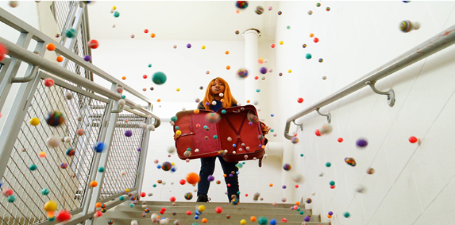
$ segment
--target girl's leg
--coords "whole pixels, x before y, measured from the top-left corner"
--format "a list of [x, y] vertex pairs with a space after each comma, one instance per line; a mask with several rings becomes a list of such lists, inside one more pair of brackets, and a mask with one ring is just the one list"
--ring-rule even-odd
[[201, 158], [201, 167], [199, 175], [200, 176], [200, 180], [198, 184], [198, 198], [201, 194], [206, 196], [204, 197], [207, 198], [207, 194], [209, 189], [210, 183], [208, 180], [208, 176], [213, 174], [215, 168], [215, 164], [216, 156], [212, 157], [204, 158]]
[[218, 157], [221, 163], [223, 170], [226, 175], [225, 180], [226, 184], [230, 184], [230, 187], [227, 187], [229, 202], [231, 199], [231, 195], [236, 195], [238, 199], [239, 200], [240, 200], [239, 195], [237, 192], [239, 191], [239, 186], [238, 177], [237, 173], [238, 169], [235, 165], [239, 162], [226, 162], [222, 157]]

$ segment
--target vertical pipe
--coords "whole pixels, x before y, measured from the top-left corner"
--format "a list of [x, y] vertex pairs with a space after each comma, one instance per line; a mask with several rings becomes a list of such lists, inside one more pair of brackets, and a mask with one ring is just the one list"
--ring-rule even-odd
[[250, 100], [250, 104], [252, 104], [256, 101], [259, 101], [258, 94], [256, 91], [259, 87], [259, 82], [253, 78], [259, 74], [257, 59], [258, 61], [258, 40], [260, 36], [260, 32], [255, 29], [249, 29], [242, 34], [245, 40], [245, 67], [248, 71], [248, 76], [245, 80], [245, 99]]

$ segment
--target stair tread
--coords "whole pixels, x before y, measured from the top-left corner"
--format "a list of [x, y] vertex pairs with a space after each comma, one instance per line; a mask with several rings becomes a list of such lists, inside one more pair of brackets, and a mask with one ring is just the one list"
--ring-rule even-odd
[[[118, 219], [113, 219], [115, 225], [130, 225], [132, 220], [137, 220], [139, 225], [150, 225], [151, 223], [150, 218], [122, 218]], [[238, 224], [240, 220], [235, 220], [231, 219], [217, 220], [209, 219], [206, 224], [227, 225]], [[200, 218], [199, 220], [192, 219], [178, 219], [181, 225], [191, 225], [194, 223], [203, 224]], [[289, 221], [285, 223], [281, 222], [281, 219], [277, 218], [267, 217], [269, 221], [272, 219], [277, 219], [278, 224], [293, 225], [301, 225], [303, 220], [301, 221]], [[101, 217], [95, 219], [95, 225], [102, 224], [107, 224], [108, 218], [106, 217]], [[330, 225], [330, 222], [306, 222], [305, 225]], [[247, 224], [253, 224], [247, 217], [243, 219], [247, 220]], [[169, 224], [173, 224], [175, 220], [171, 218]], [[254, 222], [255, 225], [258, 222]]]

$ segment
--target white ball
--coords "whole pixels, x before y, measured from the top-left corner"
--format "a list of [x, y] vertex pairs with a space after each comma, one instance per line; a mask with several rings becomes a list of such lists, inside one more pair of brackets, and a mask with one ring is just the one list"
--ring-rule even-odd
[[118, 105], [120, 106], [124, 106], [126, 103], [127, 102], [123, 99], [122, 99], [118, 101]]
[[145, 129], [147, 128], [147, 124], [145, 123], [140, 123], [139, 126], [140, 128]]
[[221, 93], [220, 92], [219, 97], [223, 97], [224, 95], [225, 94]]
[[65, 143], [70, 143], [72, 141], [71, 137], [65, 137], [64, 140]]
[[151, 124], [147, 126], [147, 129], [150, 131], [154, 131], [155, 130], [155, 126], [152, 124]]
[[264, 154], [263, 157], [263, 159], [266, 159], [268, 155], [266, 154]]
[[257, 105], [259, 104], [257, 100], [255, 101], [254, 102], [254, 103], [252, 104]]
[[125, 176], [126, 174], [125, 170], [124, 172], [123, 170], [121, 173], [122, 176]]
[[182, 108], [182, 111], [186, 111], [186, 108]]
[[264, 63], [267, 63], [269, 61], [266, 59], [265, 58]]
[[61, 139], [57, 136], [54, 135], [54, 136], [49, 137], [46, 142], [48, 146], [54, 148], [58, 147], [61, 143]]
[[169, 147], [167, 151], [168, 151], [169, 154], [173, 154], [176, 150], [175, 151], [175, 147]]
[[131, 223], [131, 225], [138, 225], [138, 221], [136, 220], [132, 220]]
[[299, 183], [303, 183], [304, 179], [303, 175], [297, 172], [294, 172], [291, 177], [294, 182]]
[[413, 23], [413, 27], [416, 31], [417, 30], [420, 28], [420, 23], [416, 22]]
[[170, 219], [168, 218], [163, 218], [160, 222], [160, 224], [168, 224]]
[[212, 105], [216, 105], [217, 104], [216, 101], [212, 101]]
[[10, 7], [15, 8], [18, 6], [18, 1], [10, 1], [9, 3]]
[[113, 28], [117, 27], [115, 26], [117, 25], [113, 24]]
[[67, 92], [66, 91], [65, 96], [67, 100], [71, 100], [73, 97], [71, 92]]
[[332, 132], [333, 128], [330, 124], [327, 124], [323, 126], [322, 127], [320, 130], [321, 133], [324, 134], [330, 134]]
[[233, 151], [232, 154], [236, 154], [236, 151]]
[[199, 149], [195, 149], [195, 152], [199, 152]]
[[317, 193], [313, 192], [310, 194], [314, 196], [314, 195]]

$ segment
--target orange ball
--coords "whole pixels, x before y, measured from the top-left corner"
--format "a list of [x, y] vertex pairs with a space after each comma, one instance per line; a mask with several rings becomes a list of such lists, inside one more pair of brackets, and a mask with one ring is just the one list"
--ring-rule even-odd
[[251, 222], [255, 222], [256, 221], [256, 217], [255, 216], [251, 216], [250, 218]]
[[200, 112], [199, 109], [195, 109], [194, 112], [196, 114], [198, 114]]
[[161, 99], [157, 99], [157, 102], [161, 102]]
[[93, 187], [97, 187], [98, 185], [97, 181], [92, 181], [91, 183], [90, 181], [90, 186]]
[[300, 203], [298, 200], [295, 204], [295, 205], [299, 205]]
[[225, 174], [223, 174], [223, 177], [227, 177], [227, 175]]
[[207, 223], [207, 219], [205, 218], [203, 218], [202, 221], [202, 223]]
[[332, 215], [327, 215], [328, 218], [332, 218]]
[[229, 70], [231, 68], [228, 64], [228, 66], [226, 66], [226, 69]]
[[250, 100], [245, 101], [248, 103], [250, 103]]
[[55, 45], [53, 43], [50, 43], [46, 46], [47, 50], [51, 51], [54, 51], [55, 49]]
[[155, 38], [156, 35], [153, 33], [151, 35], [152, 38]]
[[268, 185], [271, 187], [273, 187], [273, 184], [271, 183]]
[[95, 206], [96, 208], [100, 208], [102, 205], [102, 203], [101, 202], [97, 202]]
[[47, 214], [48, 218], [54, 218], [55, 214], [55, 211], [47, 211]]
[[228, 55], [229, 53], [229, 51], [225, 51], [225, 54]]
[[314, 34], [312, 33], [310, 33], [310, 37], [314, 37]]
[[122, 76], [122, 79], [125, 80], [126, 80], [126, 76]]
[[193, 172], [189, 173], [186, 177], [186, 181], [191, 184], [193, 185], [197, 184], [200, 180], [200, 178], [198, 174]]
[[62, 62], [63, 61], [63, 57], [62, 56], [58, 56], [56, 60], [59, 62]]

